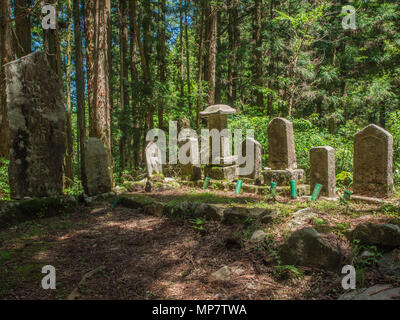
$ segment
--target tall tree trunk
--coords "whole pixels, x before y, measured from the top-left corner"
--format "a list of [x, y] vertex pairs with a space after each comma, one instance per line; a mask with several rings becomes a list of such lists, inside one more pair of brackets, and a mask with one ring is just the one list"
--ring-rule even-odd
[[255, 104], [262, 113], [264, 105], [263, 98], [263, 94], [259, 90], [263, 83], [262, 78], [263, 73], [262, 60], [262, 0], [255, 0], [254, 5], [253, 12], [253, 43], [254, 41], [253, 50], [253, 86], [257, 87], [253, 91], [255, 98]]
[[131, 59], [130, 63], [131, 83], [132, 108], [133, 128], [133, 149], [134, 167], [137, 168], [141, 162], [140, 159], [141, 127], [142, 127], [140, 114], [138, 109], [137, 96], [138, 73], [137, 66], [138, 61], [137, 52], [137, 35], [136, 31], [137, 27], [136, 16], [136, 0], [131, 0], [129, 3], [129, 16], [130, 28], [130, 51]]
[[183, 25], [183, 0], [180, 0], [180, 16], [179, 20], [180, 26], [180, 52], [179, 69], [180, 79], [179, 83], [180, 85], [180, 101], [181, 111], [185, 110], [184, 109], [185, 103], [184, 94], [184, 51], [183, 32], [184, 34]]
[[79, 139], [80, 161], [81, 181], [86, 183], [85, 167], [84, 160], [84, 152], [86, 140], [86, 128], [85, 95], [84, 69], [83, 66], [82, 39], [81, 31], [80, 12], [80, 0], [73, 0], [74, 33], [75, 51], [75, 59], [76, 81], [77, 112], [77, 123]]
[[207, 63], [205, 73], [205, 79], [208, 83], [208, 104], [211, 105], [215, 104], [215, 98], [216, 76], [216, 67], [217, 45], [217, 9], [213, 4], [209, 4], [207, 8], [207, 28], [206, 39], [208, 47], [207, 58]]
[[6, 85], [3, 65], [15, 59], [15, 51], [12, 32], [12, 24], [5, 22], [11, 19], [10, 0], [0, 0], [0, 157], [9, 158], [9, 128], [7, 108]]
[[86, 34], [87, 64], [88, 99], [89, 101], [89, 136], [100, 138], [103, 140], [108, 152], [109, 165], [112, 166], [111, 151], [111, 134], [110, 107], [109, 74], [110, 70], [109, 65], [109, 34], [110, 12], [110, 0], [88, 0], [86, 10], [86, 26], [85, 30]]
[[[167, 73], [166, 50], [166, 1], [162, 0], [158, 2], [158, 30], [159, 34], [158, 43], [158, 48], [159, 74], [159, 81], [162, 84], [164, 91], [167, 85]], [[165, 99], [162, 95], [158, 108], [158, 118], [159, 128], [164, 129], [164, 109]]]
[[202, 82], [203, 74], [202, 67], [203, 57], [204, 35], [205, 15], [205, 11], [203, 2], [202, 0], [200, 1], [201, 5], [201, 18], [199, 26], [199, 41], [198, 64], [198, 80], [197, 78], [198, 84], [197, 102], [196, 107], [196, 130], [199, 131], [200, 129], [200, 112], [202, 109], [202, 97], [203, 93], [202, 88]]
[[[143, 146], [145, 145], [145, 141], [146, 133], [151, 129], [153, 129], [154, 123], [154, 105], [151, 100], [153, 91], [152, 85], [151, 68], [152, 44], [153, 44], [152, 27], [152, 17], [153, 13], [152, 11], [151, 2], [144, 0], [144, 12], [142, 21], [143, 33], [143, 48], [141, 57], [144, 83], [144, 93], [146, 102], [145, 127], [143, 137]], [[142, 159], [145, 159], [145, 148], [143, 148]]]
[[62, 82], [62, 72], [61, 51], [60, 46], [59, 27], [57, 22], [58, 12], [57, 6], [58, 4], [58, 0], [49, 0], [45, 2], [52, 5], [56, 8], [56, 29], [46, 29], [43, 31], [44, 35], [44, 45], [48, 60], [52, 68], [56, 73]]
[[228, 103], [233, 107], [236, 99], [236, 89], [237, 67], [237, 53], [239, 45], [239, 37], [238, 14], [238, 10], [237, 8], [238, 4], [238, 0], [229, 0], [229, 7], [228, 11], [229, 15], [228, 31], [229, 41], [229, 47], [228, 70]]
[[71, 40], [72, 36], [71, 17], [72, 11], [71, 0], [66, 1], [67, 9], [67, 22], [66, 45], [66, 79], [65, 77], [66, 85], [66, 132], [67, 130], [66, 139], [65, 171], [66, 183], [66, 187], [70, 187], [73, 180], [73, 144], [72, 121], [71, 92]]
[[190, 72], [190, 50], [189, 45], [188, 24], [188, 19], [189, 1], [187, 0], [185, 2], [185, 32], [186, 52], [186, 66], [187, 86], [187, 95], [189, 110], [190, 118], [192, 118], [192, 110], [191, 93]]
[[31, 22], [30, 15], [28, 12], [28, 8], [29, 10], [32, 0], [15, 0], [15, 16], [19, 18], [15, 22], [16, 46], [17, 55], [19, 58], [31, 53], [32, 40], [31, 35]]
[[120, 141], [121, 170], [125, 170], [128, 162], [128, 155], [126, 150], [127, 146], [128, 138], [128, 123], [129, 117], [128, 113], [129, 109], [128, 76], [128, 68], [129, 64], [128, 55], [128, 23], [127, 0], [120, 0], [120, 69], [120, 128], [122, 135]]

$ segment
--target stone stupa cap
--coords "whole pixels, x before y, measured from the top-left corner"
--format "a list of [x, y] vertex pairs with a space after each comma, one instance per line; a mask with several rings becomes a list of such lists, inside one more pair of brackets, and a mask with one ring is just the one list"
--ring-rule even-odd
[[200, 112], [200, 114], [202, 117], [206, 117], [214, 115], [224, 115], [235, 114], [237, 110], [227, 105], [219, 104], [216, 105], [212, 105], [205, 109], [204, 111]]

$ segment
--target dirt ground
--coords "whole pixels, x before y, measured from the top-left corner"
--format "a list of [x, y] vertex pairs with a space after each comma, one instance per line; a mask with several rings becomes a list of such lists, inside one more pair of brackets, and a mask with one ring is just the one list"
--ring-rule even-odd
[[[274, 245], [253, 245], [247, 240], [253, 231], [262, 228], [278, 243], [286, 236], [282, 228], [289, 219], [283, 218], [278, 225], [266, 226], [253, 225], [249, 226], [238, 225], [228, 226], [213, 221], [205, 222], [200, 230], [189, 220], [176, 220], [143, 215], [139, 211], [118, 206], [111, 210], [111, 203], [99, 203], [90, 207], [83, 206], [74, 212], [55, 217], [28, 222], [0, 231], [0, 299], [67, 299], [71, 294], [77, 299], [337, 299], [344, 291], [341, 286], [341, 275], [321, 270], [298, 267], [300, 274], [277, 273], [273, 252]], [[337, 205], [324, 204], [324, 208], [320, 209], [322, 217], [330, 224], [340, 221], [349, 228], [356, 223], [370, 219], [377, 221], [387, 221], [394, 218], [378, 213], [378, 206], [366, 205], [337, 210]], [[43, 290], [40, 281], [45, 275], [40, 272], [45, 264], [56, 267], [57, 290]], [[226, 201], [250, 204], [259, 203], [262, 199], [245, 195], [238, 197], [231, 193], [214, 193], [215, 200], [223, 194]], [[225, 281], [212, 280], [211, 274], [226, 265], [233, 271], [230, 279]], [[373, 268], [365, 274], [366, 285], [388, 281]], [[304, 202], [291, 203], [281, 198], [279, 205], [285, 213], [308, 205]], [[162, 200], [168, 200], [179, 196], [188, 197], [182, 192], [152, 194]]]

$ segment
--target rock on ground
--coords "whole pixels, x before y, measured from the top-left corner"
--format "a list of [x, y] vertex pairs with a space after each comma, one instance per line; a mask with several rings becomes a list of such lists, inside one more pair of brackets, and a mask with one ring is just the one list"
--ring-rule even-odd
[[394, 288], [390, 285], [385, 285], [379, 284], [367, 289], [365, 288], [350, 292], [344, 294], [337, 300], [398, 300], [400, 297], [400, 288]]
[[390, 252], [385, 253], [378, 263], [378, 267], [380, 272], [389, 276], [393, 276], [399, 279], [400, 279], [400, 250], [397, 249]]
[[362, 244], [371, 245], [378, 245], [392, 247], [396, 247], [400, 246], [400, 227], [396, 225], [392, 224], [376, 224], [368, 222], [366, 223], [362, 223], [356, 226], [356, 228], [351, 232], [350, 236], [350, 240], [358, 239]]
[[313, 267], [313, 266], [334, 271], [336, 271], [340, 265], [341, 260], [341, 256], [338, 251], [334, 248], [324, 239], [321, 236], [314, 228], [304, 228], [294, 232], [282, 247], [279, 253], [282, 263], [288, 265], [296, 265]]

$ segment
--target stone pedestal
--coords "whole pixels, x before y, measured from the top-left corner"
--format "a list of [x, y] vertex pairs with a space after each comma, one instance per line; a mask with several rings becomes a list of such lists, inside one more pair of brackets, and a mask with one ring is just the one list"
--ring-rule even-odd
[[238, 165], [224, 166], [217, 166], [213, 165], [215, 166], [206, 166], [204, 172], [206, 177], [210, 177], [211, 179], [220, 180], [230, 180], [228, 181], [235, 180], [238, 176]]
[[263, 172], [264, 180], [264, 184], [269, 185], [272, 183], [270, 182], [276, 182], [278, 186], [289, 186], [290, 184], [290, 180], [295, 180], [297, 184], [301, 184], [305, 183], [305, 173], [303, 169], [295, 169], [277, 170], [267, 169]]

